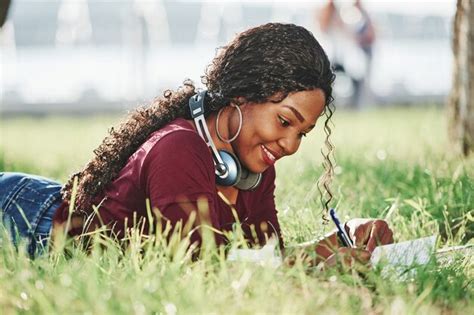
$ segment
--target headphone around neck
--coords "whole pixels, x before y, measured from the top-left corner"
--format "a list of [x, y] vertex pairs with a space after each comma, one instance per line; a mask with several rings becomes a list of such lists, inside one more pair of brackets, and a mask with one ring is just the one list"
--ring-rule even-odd
[[216, 182], [217, 185], [226, 186], [233, 186], [241, 190], [253, 190], [257, 188], [261, 181], [262, 177], [262, 173], [254, 173], [243, 167], [237, 157], [231, 152], [224, 150], [217, 150], [210, 135], [204, 116], [204, 99], [206, 94], [205, 90], [197, 93], [189, 99], [189, 105], [191, 116], [194, 120], [198, 132], [201, 137], [206, 143], [211, 150], [212, 155], [215, 168]]

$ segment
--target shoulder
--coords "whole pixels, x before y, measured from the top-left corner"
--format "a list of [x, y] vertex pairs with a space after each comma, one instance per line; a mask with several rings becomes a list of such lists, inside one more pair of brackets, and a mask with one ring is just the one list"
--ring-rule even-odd
[[190, 123], [182, 118], [178, 118], [153, 133], [141, 147], [147, 152], [147, 159], [158, 156], [165, 158], [175, 155], [179, 155], [187, 152], [210, 157], [210, 153], [204, 141], [192, 127]]
[[189, 199], [199, 195], [211, 196], [215, 189], [215, 182], [213, 161], [209, 150], [203, 139], [193, 130], [185, 130], [179, 129], [167, 134], [156, 141], [144, 160], [140, 173], [140, 183], [144, 190], [145, 194], [149, 196], [154, 204], [161, 207], [168, 202], [175, 202], [178, 196], [185, 196]]
[[153, 145], [150, 150], [150, 153], [154, 154], [165, 153], [182, 152], [184, 151], [189, 152], [191, 151], [195, 152], [208, 153], [205, 155], [210, 155], [207, 146], [204, 141], [196, 132], [192, 130], [182, 129], [177, 129], [165, 134], [158, 140], [154, 141]]
[[158, 141], [154, 142], [146, 159], [153, 159], [158, 158], [167, 160], [175, 158], [196, 158], [212, 161], [211, 155], [207, 146], [204, 141], [195, 131], [180, 129], [169, 133], [160, 138]]
[[[205, 142], [193, 129], [176, 128], [165, 134], [160, 134], [159, 138], [152, 142], [148, 153], [143, 162], [143, 168], [144, 174], [155, 174], [159, 170], [163, 173], [169, 174], [175, 172], [194, 174], [200, 173], [202, 175], [213, 176], [213, 163], [211, 154]], [[153, 135], [149, 140], [153, 140]]]

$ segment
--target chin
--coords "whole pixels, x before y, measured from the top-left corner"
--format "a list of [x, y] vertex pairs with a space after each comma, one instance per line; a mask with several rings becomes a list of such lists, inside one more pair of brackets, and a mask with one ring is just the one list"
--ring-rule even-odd
[[236, 154], [242, 166], [248, 170], [253, 173], [262, 173], [267, 169], [268, 169], [269, 165], [264, 162], [261, 158], [259, 154], [259, 152], [255, 153], [257, 154], [248, 154], [244, 156], [246, 158], [240, 158], [240, 154]]
[[256, 163], [249, 163], [249, 164], [242, 162], [242, 166], [249, 170], [250, 172], [257, 173], [262, 173], [270, 166], [266, 165], [262, 165], [264, 164], [259, 165]]

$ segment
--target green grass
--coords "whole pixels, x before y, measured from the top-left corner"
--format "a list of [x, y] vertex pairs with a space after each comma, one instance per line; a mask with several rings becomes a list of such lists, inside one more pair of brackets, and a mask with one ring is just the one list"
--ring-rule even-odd
[[[149, 314], [232, 313], [331, 314], [463, 314], [474, 308], [473, 260], [461, 258], [448, 265], [431, 264], [416, 268], [416, 273], [403, 281], [383, 278], [377, 269], [361, 274], [353, 270], [346, 272], [309, 270], [299, 262], [293, 267], [274, 269], [250, 264], [226, 262], [217, 251], [206, 252], [201, 260], [192, 263], [184, 254], [174, 251], [157, 236], [142, 242], [134, 238], [125, 252], [108, 239], [102, 239], [103, 246], [95, 246], [89, 254], [71, 247], [69, 257], [57, 250], [32, 262], [4, 242], [0, 250], [0, 308], [3, 313], [120, 313]], [[474, 242], [474, 158], [462, 159], [453, 154], [446, 137], [446, 124], [443, 111], [435, 108], [405, 109], [379, 110], [360, 113], [336, 112], [333, 140], [336, 146], [337, 174], [333, 187], [340, 215], [345, 219], [351, 217], [382, 217], [391, 224], [396, 242], [436, 234], [441, 235], [441, 245], [456, 245]], [[3, 120], [0, 126], [0, 170], [31, 172], [64, 181], [69, 174], [83, 165], [110, 125], [117, 121], [118, 117], [77, 118], [47, 117], [42, 119], [22, 118]], [[284, 236], [288, 245], [313, 239], [333, 228], [322, 224], [318, 192], [314, 185], [321, 172], [321, 155], [322, 135], [320, 127], [306, 138], [297, 154], [282, 160], [277, 167], [277, 206]]]

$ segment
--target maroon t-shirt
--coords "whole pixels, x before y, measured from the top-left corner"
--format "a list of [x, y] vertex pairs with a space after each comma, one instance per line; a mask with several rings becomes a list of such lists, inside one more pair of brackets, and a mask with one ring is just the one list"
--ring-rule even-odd
[[[197, 208], [198, 199], [203, 198], [207, 201], [209, 212], [207, 221], [215, 228], [221, 231], [232, 230], [236, 220], [230, 207], [217, 194], [212, 156], [208, 147], [189, 122], [182, 118], [178, 118], [152, 134], [129, 159], [115, 180], [107, 186], [104, 192], [95, 198], [94, 204], [98, 205], [101, 222], [109, 226], [117, 235], [123, 235], [126, 220], [128, 227], [141, 218], [147, 218], [147, 198], [152, 208], [157, 208], [164, 219], [169, 220], [173, 226], [181, 220], [186, 223], [191, 211]], [[282, 241], [274, 200], [275, 180], [275, 170], [273, 166], [264, 172], [261, 184], [253, 191], [239, 191], [235, 209], [246, 238], [252, 242], [254, 239], [251, 226], [255, 229], [258, 243], [264, 244], [266, 236], [275, 235]], [[55, 223], [66, 222], [68, 214], [68, 207], [66, 201], [57, 211], [54, 219]], [[193, 233], [191, 241], [200, 241], [199, 233]], [[70, 234], [79, 234], [81, 230], [75, 229]], [[224, 240], [220, 237], [215, 237], [220, 243]], [[100, 221], [95, 217], [94, 221], [97, 225]]]

